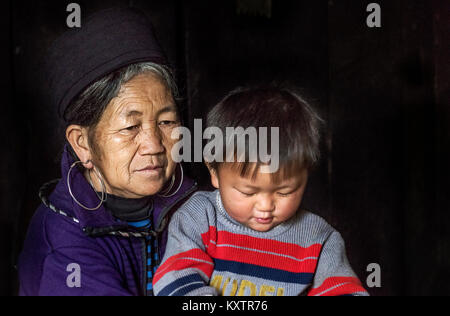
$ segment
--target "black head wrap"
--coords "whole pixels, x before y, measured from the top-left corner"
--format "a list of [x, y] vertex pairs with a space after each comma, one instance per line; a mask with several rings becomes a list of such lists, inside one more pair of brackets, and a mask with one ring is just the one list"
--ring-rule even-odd
[[91, 84], [110, 73], [128, 65], [141, 62], [153, 62], [159, 64], [167, 64], [166, 59], [154, 35], [152, 25], [143, 13], [135, 9], [127, 8], [115, 8], [101, 11], [82, 21], [81, 27], [68, 30], [54, 42], [46, 59], [45, 72], [47, 84], [47, 93], [53, 106], [57, 107], [59, 115], [63, 118], [65, 110], [72, 100]]

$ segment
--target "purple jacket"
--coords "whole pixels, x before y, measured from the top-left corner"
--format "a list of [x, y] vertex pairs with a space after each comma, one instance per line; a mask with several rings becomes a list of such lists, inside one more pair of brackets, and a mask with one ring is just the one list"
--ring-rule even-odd
[[[145, 295], [147, 282], [145, 237], [126, 223], [115, 219], [103, 206], [95, 211], [86, 211], [74, 202], [69, 193], [66, 180], [68, 172], [73, 160], [66, 148], [61, 162], [62, 178], [48, 197], [45, 191], [51, 191], [52, 186], [41, 192], [42, 203], [32, 218], [19, 262], [20, 295], [67, 295], [71, 296], [86, 295]], [[159, 242], [160, 255], [162, 259], [167, 239], [167, 232], [166, 228], [169, 216], [196, 190], [196, 183], [185, 177], [178, 194], [170, 198], [154, 197], [154, 221]], [[74, 167], [71, 172], [71, 188], [74, 195], [83, 205], [94, 207], [99, 204], [99, 199], [78, 169]], [[78, 285], [71, 282], [73, 273], [78, 273]]]

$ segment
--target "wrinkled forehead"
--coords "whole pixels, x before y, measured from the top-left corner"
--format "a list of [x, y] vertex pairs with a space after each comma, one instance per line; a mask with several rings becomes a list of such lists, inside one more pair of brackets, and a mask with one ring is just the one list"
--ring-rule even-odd
[[123, 84], [117, 96], [112, 99], [105, 112], [111, 118], [122, 120], [128, 120], [143, 117], [156, 119], [160, 114], [171, 112], [177, 113], [177, 109], [173, 97], [169, 88], [165, 85], [163, 81], [156, 76], [151, 74], [141, 74]]

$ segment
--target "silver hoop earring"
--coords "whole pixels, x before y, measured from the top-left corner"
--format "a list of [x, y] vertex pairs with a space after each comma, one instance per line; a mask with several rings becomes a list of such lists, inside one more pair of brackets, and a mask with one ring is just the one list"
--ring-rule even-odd
[[[67, 184], [69, 192], [69, 193], [72, 198], [78, 205], [84, 209], [89, 211], [93, 211], [98, 210], [101, 206], [106, 200], [107, 195], [106, 194], [106, 188], [103, 179], [98, 170], [97, 170], [94, 165], [94, 171], [99, 179], [101, 183], [102, 189], [102, 194], [101, 198], [99, 197], [100, 201], [99, 205], [97, 207], [93, 208], [86, 207], [75, 198], [72, 192], [70, 184], [70, 175], [72, 170], [76, 165], [80, 163], [85, 164], [89, 163], [91, 161], [88, 161], [84, 163], [80, 161], [77, 161], [72, 164], [68, 172], [67, 177]], [[95, 193], [95, 189], [93, 187], [94, 191]], [[96, 193], [96, 194], [98, 198], [98, 194]], [[92, 187], [92, 182], [91, 185]]]
[[168, 188], [158, 194], [159, 196], [163, 196], [171, 191], [173, 187], [175, 182], [175, 177], [176, 179], [175, 174], [176, 173], [175, 171], [171, 178], [171, 183]]
[[[102, 197], [100, 197], [94, 185], [91, 177], [90, 172], [88, 172], [89, 182], [94, 191], [99, 199], [99, 200], [103, 202], [103, 203], [107, 201], [106, 187], [104, 183], [103, 177], [98, 169], [94, 166], [93, 165], [93, 169], [96, 175], [100, 182], [101, 186], [102, 193]], [[104, 199], [103, 197], [104, 195]]]
[[158, 194], [158, 196], [162, 197], [167, 198], [171, 197], [178, 193], [183, 183], [184, 179], [184, 172], [183, 168], [181, 164], [179, 164], [181, 171], [181, 180], [175, 192], [168, 194], [172, 188], [174, 184], [176, 175], [176, 169], [172, 179], [173, 179], [170, 187], [168, 191], [167, 189], [164, 193], [161, 194]]

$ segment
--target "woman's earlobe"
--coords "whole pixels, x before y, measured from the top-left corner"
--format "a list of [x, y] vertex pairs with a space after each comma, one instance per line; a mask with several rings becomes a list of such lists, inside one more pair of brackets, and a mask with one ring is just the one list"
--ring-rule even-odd
[[86, 169], [90, 169], [89, 170], [94, 168], [94, 164], [93, 164], [92, 160], [87, 159], [89, 160], [85, 161], [82, 162], [84, 168]]
[[86, 129], [78, 125], [70, 125], [66, 130], [66, 138], [69, 143], [77, 156], [83, 164], [86, 169], [93, 169], [93, 164], [91, 160], [91, 153], [88, 142]]

